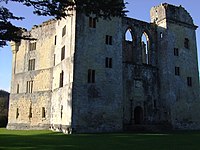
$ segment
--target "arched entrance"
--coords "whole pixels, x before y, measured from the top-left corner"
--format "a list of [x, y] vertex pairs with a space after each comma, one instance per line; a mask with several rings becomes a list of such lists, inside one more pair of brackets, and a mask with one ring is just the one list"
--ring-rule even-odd
[[134, 110], [134, 116], [135, 124], [141, 124], [143, 120], [143, 109], [139, 106], [137, 106]]

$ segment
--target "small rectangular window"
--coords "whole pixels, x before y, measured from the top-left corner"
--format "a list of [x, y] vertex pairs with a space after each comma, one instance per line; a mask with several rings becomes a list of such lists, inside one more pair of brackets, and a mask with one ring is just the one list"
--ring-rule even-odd
[[32, 118], [32, 107], [30, 107], [29, 110], [29, 118]]
[[46, 116], [45, 107], [42, 107], [42, 118], [45, 118]]
[[89, 69], [88, 72], [88, 83], [95, 83], [95, 70]]
[[105, 62], [105, 67], [108, 68], [112, 68], [112, 58], [110, 58], [106, 57]]
[[36, 50], [36, 42], [31, 42], [29, 45], [29, 50], [31, 51]]
[[19, 108], [17, 108], [16, 111], [16, 119], [18, 119], [19, 115]]
[[19, 84], [17, 84], [17, 95], [19, 92]]
[[163, 36], [163, 33], [161, 31], [160, 33], [160, 37], [162, 40]]
[[175, 67], [175, 75], [179, 76], [180, 74], [180, 67]]
[[59, 86], [60, 88], [63, 87], [64, 76], [64, 72], [62, 71], [60, 74], [60, 81]]
[[189, 39], [187, 38], [185, 38], [184, 45], [185, 48], [188, 49], [189, 49]]
[[112, 36], [106, 35], [106, 39], [105, 43], [108, 45], [112, 45]]
[[65, 36], [66, 32], [66, 25], [65, 25], [62, 30], [62, 37]]
[[187, 85], [191, 87], [192, 85], [192, 77], [187, 77]]
[[89, 27], [92, 28], [96, 28], [96, 18], [89, 17]]
[[54, 54], [54, 59], [53, 66], [55, 66], [56, 60], [56, 54]]
[[33, 81], [27, 81], [26, 92], [27, 93], [32, 93], [33, 91]]
[[174, 56], [179, 56], [179, 49], [178, 48], [174, 48]]
[[62, 120], [63, 112], [63, 105], [61, 105], [61, 118]]
[[35, 59], [30, 59], [29, 62], [28, 67], [28, 71], [36, 70], [35, 69]]
[[54, 45], [58, 44], [57, 43], [57, 36], [55, 35], [54, 41]]
[[65, 46], [63, 46], [61, 50], [61, 62], [64, 58], [65, 60]]

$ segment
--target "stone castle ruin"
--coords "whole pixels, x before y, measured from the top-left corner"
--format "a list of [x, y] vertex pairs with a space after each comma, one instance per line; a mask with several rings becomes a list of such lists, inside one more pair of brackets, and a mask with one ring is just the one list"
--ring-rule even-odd
[[23, 40], [19, 43], [11, 43], [13, 55], [13, 62], [11, 90], [9, 109], [8, 129], [49, 129], [67, 132], [81, 133], [86, 132], [112, 132], [136, 129], [137, 127], [150, 128], [161, 126], [169, 127], [172, 129], [200, 129], [200, 113], [199, 84], [197, 54], [197, 48], [195, 30], [197, 29], [190, 14], [181, 6], [175, 6], [164, 3], [151, 9], [150, 13], [151, 17], [150, 23], [126, 17], [120, 18], [115, 17], [110, 20], [96, 19], [92, 15], [88, 17], [73, 10], [71, 11], [72, 15], [62, 20], [50, 20], [32, 28], [32, 30], [24, 33], [38, 39], [33, 41], [27, 41]]

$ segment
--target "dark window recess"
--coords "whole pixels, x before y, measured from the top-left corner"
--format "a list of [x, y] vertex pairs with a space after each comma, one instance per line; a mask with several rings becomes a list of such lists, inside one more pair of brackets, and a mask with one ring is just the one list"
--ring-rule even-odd
[[33, 91], [33, 81], [27, 81], [26, 92], [27, 93], [32, 93]]
[[28, 67], [28, 71], [35, 70], [35, 59], [30, 59], [29, 62]]
[[63, 46], [61, 50], [61, 62], [64, 58], [65, 60], [65, 46]]
[[185, 48], [189, 49], [189, 39], [187, 38], [185, 38], [184, 45]]
[[92, 28], [96, 28], [96, 18], [89, 17], [89, 27]]
[[192, 77], [187, 77], [187, 85], [191, 87], [192, 85]]
[[174, 56], [179, 56], [179, 49], [178, 48], [174, 48]]
[[105, 67], [108, 68], [112, 68], [112, 58], [110, 58], [106, 57], [105, 62]]
[[55, 46], [57, 43], [57, 36], [55, 36], [54, 43]]
[[66, 32], [66, 25], [65, 25], [62, 30], [62, 37], [65, 36]]
[[106, 39], [105, 43], [108, 45], [112, 45], [112, 36], [108, 35], [106, 35]]
[[45, 118], [46, 116], [45, 107], [42, 107], [42, 118]]
[[61, 105], [61, 120], [63, 116], [63, 105]]
[[95, 83], [95, 70], [89, 69], [88, 72], [88, 83]]
[[19, 92], [19, 84], [17, 84], [17, 95]]
[[160, 37], [162, 40], [163, 36], [163, 33], [161, 31], [160, 33]]
[[17, 108], [16, 111], [16, 120], [19, 116], [19, 108]]
[[30, 52], [31, 51], [36, 50], [36, 42], [31, 42], [29, 45]]
[[29, 118], [32, 118], [32, 107], [30, 107], [29, 110]]
[[56, 54], [54, 54], [54, 60], [53, 64], [55, 67], [56, 59]]
[[180, 74], [180, 67], [175, 67], [175, 75], [179, 76]]
[[63, 70], [60, 74], [60, 81], [59, 86], [60, 88], [63, 87], [64, 74]]

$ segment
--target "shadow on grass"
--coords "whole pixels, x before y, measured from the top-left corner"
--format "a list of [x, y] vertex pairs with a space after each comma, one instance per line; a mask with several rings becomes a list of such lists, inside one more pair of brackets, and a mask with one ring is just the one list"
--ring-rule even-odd
[[59, 149], [74, 150], [152, 150], [199, 150], [200, 146], [200, 132], [177, 133], [167, 134], [128, 134], [124, 133], [118, 134], [81, 134], [65, 135], [61, 133], [57, 133], [49, 131], [9, 131], [4, 129], [0, 129], [0, 149], [6, 150], [10, 149], [15, 150], [30, 150], [34, 149], [41, 150], [52, 150], [56, 149], [61, 150]]

